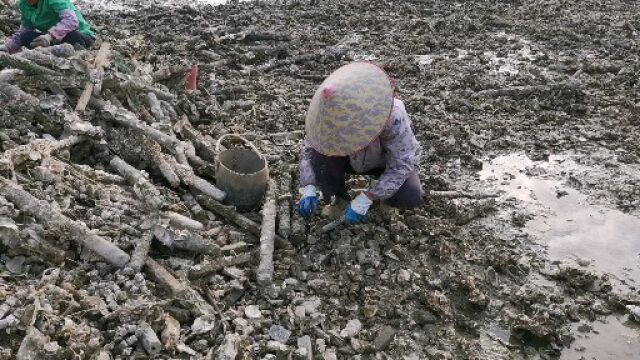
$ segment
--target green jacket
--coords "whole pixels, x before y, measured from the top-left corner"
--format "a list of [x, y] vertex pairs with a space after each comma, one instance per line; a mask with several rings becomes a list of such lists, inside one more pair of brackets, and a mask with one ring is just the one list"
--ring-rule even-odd
[[[95, 38], [95, 35], [87, 21], [84, 18], [77, 7], [69, 0], [39, 0], [36, 6], [31, 6], [27, 4], [25, 0], [19, 0], [19, 8], [21, 15], [22, 26], [29, 28], [36, 29], [42, 32], [48, 32], [58, 24], [62, 29], [69, 25], [64, 24], [65, 18], [62, 16], [66, 14], [73, 18], [73, 14], [77, 20], [78, 28], [72, 30], [77, 30], [85, 35]], [[76, 22], [71, 19], [74, 24]]]

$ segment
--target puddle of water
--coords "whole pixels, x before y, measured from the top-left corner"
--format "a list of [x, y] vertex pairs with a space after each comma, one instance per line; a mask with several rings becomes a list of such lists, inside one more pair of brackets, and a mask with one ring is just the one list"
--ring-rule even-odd
[[[606, 272], [630, 285], [634, 284], [634, 279], [640, 279], [640, 218], [604, 206], [589, 204], [585, 195], [564, 185], [567, 167], [576, 166], [565, 156], [551, 156], [548, 161], [535, 162], [520, 153], [499, 157], [486, 164], [479, 174], [481, 180], [491, 182], [500, 190], [504, 191], [503, 200], [513, 198], [519, 201], [518, 207], [534, 215], [533, 219], [526, 223], [525, 230], [546, 246], [550, 259], [578, 258], [591, 261], [588, 266], [596, 272]], [[573, 333], [576, 339], [569, 349], [563, 351], [559, 360], [579, 360], [640, 359], [640, 325], [624, 321], [625, 317], [609, 316], [605, 320], [591, 323], [592, 330], [587, 333], [578, 332], [578, 324], [573, 326]]]
[[556, 178], [555, 174], [560, 174], [567, 159], [560, 156], [551, 156], [549, 161], [535, 162], [520, 154], [513, 154], [499, 157], [488, 163], [480, 173], [480, 179], [494, 182], [498, 188], [505, 191], [505, 198], [516, 198], [524, 204], [524, 209], [532, 212], [536, 216], [526, 224], [525, 230], [531, 234], [546, 246], [550, 259], [562, 259], [571, 258], [591, 261], [590, 268], [596, 271], [612, 274], [615, 278], [623, 280], [631, 286], [640, 277], [640, 218], [602, 206], [589, 204], [585, 195], [563, 184], [563, 179]]
[[573, 332], [575, 339], [570, 348], [562, 352], [559, 360], [573, 360], [586, 359], [609, 360], [636, 359], [640, 359], [640, 332], [637, 324], [624, 322], [624, 318], [618, 318], [611, 316], [603, 320], [590, 323], [592, 330], [588, 333], [582, 333], [577, 330], [578, 325], [574, 325]]

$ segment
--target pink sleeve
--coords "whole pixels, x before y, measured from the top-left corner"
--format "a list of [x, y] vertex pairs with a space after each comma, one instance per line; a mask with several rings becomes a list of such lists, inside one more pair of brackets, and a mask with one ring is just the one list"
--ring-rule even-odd
[[66, 35], [75, 30], [79, 28], [79, 22], [75, 13], [73, 10], [64, 10], [60, 12], [60, 21], [47, 32], [54, 38], [58, 40], [62, 40]]
[[300, 171], [299, 178], [301, 186], [312, 185], [316, 184], [315, 174], [312, 165], [311, 161], [313, 149], [309, 141], [305, 137], [304, 142], [304, 146], [300, 156]]
[[390, 127], [384, 130], [380, 137], [381, 143], [386, 152], [386, 160], [387, 164], [386, 169], [379, 179], [373, 183], [373, 186], [368, 190], [374, 199], [386, 199], [394, 195], [401, 187], [412, 172], [414, 172], [421, 156], [421, 147], [416, 138], [411, 127], [411, 122], [402, 102], [396, 99], [396, 103], [392, 117], [392, 121]]

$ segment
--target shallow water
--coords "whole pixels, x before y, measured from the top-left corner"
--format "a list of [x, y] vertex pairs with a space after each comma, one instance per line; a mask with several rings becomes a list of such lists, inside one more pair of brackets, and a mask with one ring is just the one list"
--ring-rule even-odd
[[[565, 156], [551, 156], [548, 161], [533, 161], [522, 154], [513, 154], [498, 157], [484, 165], [483, 170], [479, 173], [480, 179], [489, 182], [505, 194], [500, 198], [504, 201], [516, 199], [516, 208], [534, 216], [526, 224], [524, 230], [546, 247], [549, 258], [576, 261], [596, 272], [610, 274], [615, 290], [631, 291], [640, 277], [640, 218], [600, 205], [593, 205], [588, 202], [587, 196], [565, 185], [568, 167], [578, 166]], [[562, 353], [560, 360], [572, 360], [640, 359], [640, 330], [637, 324], [626, 321], [626, 316], [619, 317], [611, 316], [604, 320], [591, 323], [592, 331], [585, 333], [578, 331], [578, 324], [574, 325], [573, 331], [576, 341]]]
[[640, 276], [640, 218], [604, 206], [589, 204], [585, 195], [565, 185], [562, 176], [563, 167], [568, 166], [566, 157], [550, 157], [549, 161], [534, 162], [521, 154], [513, 154], [496, 158], [486, 165], [480, 173], [481, 179], [493, 182], [501, 190], [505, 191], [504, 199], [515, 198], [522, 202], [525, 210], [534, 214], [534, 218], [526, 223], [525, 230], [547, 247], [549, 259], [567, 259], [580, 260], [581, 264], [589, 263], [588, 267], [596, 271], [610, 274], [615, 278], [632, 287]]
[[587, 333], [582, 333], [577, 329], [579, 325], [576, 324], [573, 328], [573, 333], [576, 338], [569, 349], [564, 350], [559, 360], [571, 360], [588, 359], [607, 360], [640, 359], [640, 330], [637, 324], [626, 321], [625, 317], [617, 317], [611, 316], [603, 320], [590, 323], [592, 330]]

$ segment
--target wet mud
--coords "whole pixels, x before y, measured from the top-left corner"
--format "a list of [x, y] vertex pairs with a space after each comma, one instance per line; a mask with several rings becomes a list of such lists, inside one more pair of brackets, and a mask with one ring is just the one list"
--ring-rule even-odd
[[[78, 2], [103, 39], [111, 42], [114, 50], [101, 99], [125, 108], [156, 129], [196, 145], [198, 155], [209, 161], [207, 146], [224, 133], [246, 134], [267, 157], [278, 181], [284, 173], [295, 174], [306, 107], [316, 87], [331, 71], [352, 60], [378, 62], [398, 83], [397, 96], [404, 101], [425, 154], [419, 168], [425, 189], [434, 193], [420, 210], [395, 212], [374, 208], [367, 224], [322, 233], [318, 230], [330, 220], [322, 215], [305, 222], [289, 237], [294, 248], [275, 251], [273, 284], [265, 288], [256, 282], [255, 238], [248, 231], [196, 205], [185, 185], [175, 187], [141, 147], [143, 136], [110, 124], [109, 115], [92, 107], [83, 119], [106, 128], [108, 136], [43, 160], [33, 157], [11, 178], [69, 217], [81, 221], [129, 252], [149, 230], [149, 211], [136, 200], [143, 188], [125, 185], [109, 161], [115, 154], [147, 173], [168, 210], [200, 221], [205, 229], [180, 229], [177, 234], [196, 234], [234, 253], [251, 254], [250, 260], [223, 266], [197, 280], [189, 276], [216, 261], [217, 257], [171, 248], [159, 241], [178, 229], [155, 232], [149, 255], [175, 277], [195, 290], [203, 302], [172, 296], [161, 279], [125, 268], [118, 271], [76, 245], [58, 229], [52, 229], [7, 202], [0, 204], [6, 233], [46, 239], [64, 250], [65, 264], [52, 266], [39, 254], [14, 254], [6, 242], [0, 248], [0, 317], [7, 335], [0, 338], [0, 359], [13, 359], [23, 343], [38, 342], [33, 327], [46, 336], [43, 349], [51, 358], [149, 358], [149, 327], [163, 341], [157, 359], [632, 359], [638, 357], [638, 329], [628, 307], [640, 304], [638, 246], [640, 206], [640, 79], [639, 17], [636, 4], [628, 1], [451, 1], [330, 1], [242, 2], [220, 6], [197, 2]], [[64, 121], [50, 109], [72, 110], [85, 79], [79, 69], [52, 87], [17, 77], [28, 101], [9, 101], [0, 111], [0, 139], [3, 153], [37, 139], [62, 138]], [[20, 24], [16, 11], [0, 7], [0, 41]], [[194, 64], [199, 64], [198, 92], [187, 96], [183, 92], [184, 74]], [[184, 130], [184, 117], [207, 141], [197, 141]], [[56, 160], [73, 165], [51, 175]], [[294, 184], [291, 193], [279, 191], [278, 202], [296, 196]], [[435, 193], [459, 192], [475, 196], [435, 197]], [[78, 52], [75, 57], [88, 61], [95, 52]], [[246, 213], [246, 218], [260, 222], [260, 211]], [[361, 187], [369, 179], [356, 179], [353, 187]], [[202, 308], [214, 307], [205, 317]]]

